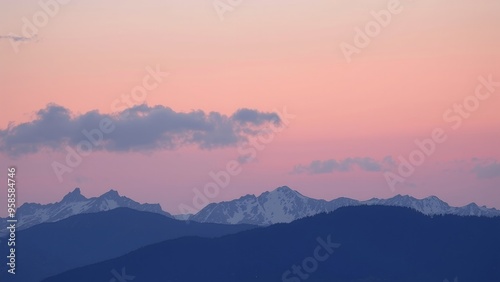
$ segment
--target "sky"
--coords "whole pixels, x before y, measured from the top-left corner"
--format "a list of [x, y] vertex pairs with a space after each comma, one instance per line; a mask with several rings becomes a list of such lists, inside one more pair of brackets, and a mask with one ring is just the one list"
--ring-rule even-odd
[[269, 1], [224, 0], [160, 1], [1, 0], [0, 5], [0, 106], [0, 164], [5, 173], [0, 177], [6, 181], [8, 167], [15, 166], [18, 204], [29, 202], [49, 203], [57, 201], [78, 186], [87, 197], [97, 196], [112, 188], [139, 202], [160, 203], [163, 209], [174, 214], [197, 210], [209, 202], [227, 201], [248, 194], [257, 194], [286, 185], [307, 196], [326, 199], [349, 197], [361, 200], [390, 197], [400, 194], [421, 198], [434, 195], [454, 206], [474, 203], [500, 209], [500, 52], [500, 2], [488, 0], [466, 1], [355, 0]]

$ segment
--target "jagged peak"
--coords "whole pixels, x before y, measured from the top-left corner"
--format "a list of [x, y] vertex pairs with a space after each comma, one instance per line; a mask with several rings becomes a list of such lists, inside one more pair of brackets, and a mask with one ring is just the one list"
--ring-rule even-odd
[[386, 199], [389, 201], [393, 200], [392, 201], [396, 200], [397, 201], [418, 201], [420, 200], [409, 195], [403, 195], [399, 194], [391, 198]]
[[292, 191], [297, 192], [295, 191], [289, 187], [287, 186], [281, 186], [273, 190], [276, 191], [287, 192]]
[[[243, 196], [242, 196], [236, 200], [250, 200], [258, 198], [255, 195], [251, 194], [247, 194]], [[229, 203], [234, 201], [235, 200], [230, 200], [228, 201], [224, 201], [220, 203]], [[216, 204], [218, 203], [214, 203], [212, 204]]]
[[80, 188], [77, 187], [71, 192], [65, 195], [62, 200], [64, 202], [74, 202], [86, 200], [88, 199], [82, 195], [81, 192]]
[[420, 199], [413, 197], [409, 195], [403, 195], [399, 194], [387, 200], [402, 200], [415, 202], [419, 202], [423, 201], [428, 202], [432, 202], [444, 205], [449, 206], [449, 205], [438, 197], [433, 195]]
[[401, 199], [414, 199], [414, 198], [408, 195], [404, 195], [398, 194], [392, 198]]
[[362, 203], [362, 202], [351, 198], [345, 197], [339, 197], [337, 198], [336, 198], [330, 201], [331, 202], [340, 203], [351, 202], [355, 202]]
[[479, 208], [479, 207], [476, 203], [472, 202], [473, 203], [470, 203], [464, 206], [465, 207], [470, 207]]
[[117, 198], [121, 197], [118, 192], [118, 191], [111, 189], [109, 191], [101, 195], [100, 197], [105, 198]]
[[287, 186], [281, 186], [269, 192], [265, 192], [260, 195], [273, 194], [277, 194], [277, 193], [289, 195], [293, 195], [304, 196], [298, 192], [299, 191], [294, 190]]
[[427, 200], [437, 202], [448, 205], [447, 203], [442, 200], [439, 197], [432, 195], [430, 196], [429, 196], [423, 199], [423, 200]]

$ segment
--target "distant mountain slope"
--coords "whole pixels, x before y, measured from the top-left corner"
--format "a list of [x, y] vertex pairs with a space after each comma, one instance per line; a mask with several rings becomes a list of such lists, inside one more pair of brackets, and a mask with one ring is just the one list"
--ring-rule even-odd
[[341, 208], [330, 214], [322, 214], [295, 221], [289, 224], [279, 224], [213, 239], [193, 238], [182, 238], [163, 242], [142, 248], [121, 257], [69, 271], [45, 280], [43, 282], [68, 282], [108, 281], [113, 278], [112, 269], [135, 277], [133, 281], [162, 282], [166, 281], [185, 282], [199, 281], [238, 282], [256, 281], [263, 282], [273, 281], [296, 282], [304, 281], [315, 282], [335, 281], [342, 282], [378, 281], [399, 282], [442, 282], [445, 278], [458, 277], [460, 281], [496, 282], [500, 280], [500, 218], [474, 217], [462, 217], [451, 215], [430, 217], [406, 208], [382, 206], [359, 206]]
[[[16, 253], [17, 263], [17, 275], [12, 275], [7, 273], [5, 262], [0, 267], [0, 281], [38, 282], [43, 278], [77, 267], [101, 261], [125, 254], [140, 247], [165, 240], [187, 236], [215, 237], [238, 232], [254, 228], [254, 226], [242, 225], [226, 225], [179, 221], [159, 214], [139, 211], [127, 208], [117, 208], [110, 211], [76, 215], [63, 220], [52, 223], [43, 223], [18, 232], [16, 237], [17, 247]], [[7, 255], [7, 243], [3, 239], [0, 243], [0, 253]]]
[[196, 214], [189, 218], [194, 221], [230, 224], [243, 223], [247, 224], [266, 225], [278, 223], [286, 223], [301, 218], [324, 212], [330, 212], [345, 206], [372, 205], [381, 205], [407, 207], [412, 208], [427, 215], [450, 214], [462, 215], [493, 216], [500, 216], [500, 211], [495, 209], [490, 209], [473, 204], [463, 207], [451, 207], [446, 203], [434, 196], [419, 200], [409, 196], [404, 196], [398, 195], [389, 199], [373, 199], [366, 201], [359, 201], [347, 198], [340, 198], [328, 201], [309, 198], [285, 186], [276, 189], [270, 192], [265, 192], [259, 196], [249, 195], [231, 201], [216, 203], [211, 203]]
[[[120, 196], [117, 191], [111, 190], [101, 196], [92, 198], [87, 198], [82, 195], [80, 189], [76, 188], [65, 196], [60, 202], [44, 205], [33, 203], [26, 203], [19, 207], [16, 214], [18, 220], [17, 227], [19, 231], [44, 222], [54, 222], [78, 214], [105, 211], [120, 207], [124, 207], [142, 211], [146, 211], [160, 214], [171, 217], [170, 214], [162, 210], [160, 204], [141, 204], [123, 196]], [[0, 234], [5, 233], [6, 219], [2, 218], [0, 222], [1, 229]]]

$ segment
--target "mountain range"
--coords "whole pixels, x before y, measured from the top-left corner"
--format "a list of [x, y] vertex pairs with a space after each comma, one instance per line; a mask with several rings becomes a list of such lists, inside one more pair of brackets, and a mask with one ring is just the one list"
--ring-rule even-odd
[[[310, 198], [285, 186], [258, 195], [249, 195], [230, 201], [210, 204], [194, 215], [172, 215], [162, 210], [159, 204], [141, 204], [118, 194], [114, 189], [96, 198], [85, 198], [78, 187], [59, 202], [46, 205], [29, 203], [21, 206], [17, 215], [22, 227], [17, 233], [16, 239], [20, 244], [16, 252], [19, 269], [15, 276], [7, 274], [6, 263], [0, 266], [0, 281], [38, 282], [45, 278], [49, 281], [111, 281], [123, 268], [140, 277], [140, 281], [198, 281], [202, 279], [209, 281], [280, 281], [297, 282], [303, 280], [289, 274], [279, 278], [281, 268], [285, 270], [306, 257], [319, 237], [332, 235], [341, 245], [338, 257], [327, 261], [327, 269], [320, 270], [311, 281], [326, 281], [326, 277], [340, 281], [444, 281], [436, 278], [458, 276], [471, 278], [463, 281], [499, 281], [500, 275], [500, 244], [497, 239], [500, 235], [500, 211], [471, 204], [461, 207], [452, 207], [435, 196], [420, 199], [399, 195], [389, 199], [373, 199], [362, 201], [346, 198], [339, 198], [329, 201]], [[0, 237], [0, 253], [8, 253], [5, 237]]]
[[500, 211], [493, 208], [481, 207], [473, 203], [467, 205], [462, 207], [452, 207], [437, 197], [433, 196], [422, 199], [417, 199], [407, 195], [397, 195], [393, 198], [385, 199], [374, 198], [366, 201], [360, 201], [348, 198], [339, 198], [329, 201], [318, 199], [309, 198], [286, 186], [282, 186], [270, 192], [265, 192], [258, 196], [252, 195], [247, 195], [235, 200], [217, 203], [211, 203], [194, 215], [188, 218], [193, 221], [229, 224], [242, 224], [267, 225], [278, 223], [287, 223], [305, 217], [325, 212], [331, 212], [341, 207], [367, 205], [380, 205], [389, 206], [408, 207], [427, 215], [437, 215], [450, 214], [464, 216], [484, 216], [489, 217], [500, 216]]
[[[131, 208], [140, 211], [144, 211], [156, 213], [170, 217], [172, 216], [163, 210], [159, 204], [141, 204], [126, 197], [122, 196], [115, 190], [111, 190], [98, 197], [87, 198], [81, 194], [80, 188], [75, 188], [72, 192], [68, 193], [61, 201], [44, 205], [36, 203], [26, 203], [20, 206], [16, 211], [17, 225], [17, 230], [22, 230], [41, 223], [48, 222], [55, 222], [77, 214], [101, 212], [121, 207]], [[5, 233], [7, 224], [6, 219], [2, 218], [0, 221], [0, 235]]]
[[[420, 200], [407, 195], [397, 195], [388, 199], [381, 199], [375, 198], [363, 201], [343, 197], [327, 201], [328, 200], [310, 198], [286, 186], [282, 186], [271, 191], [265, 192], [258, 196], [252, 195], [247, 195], [234, 200], [209, 204], [194, 215], [173, 215], [163, 210], [159, 204], [141, 204], [124, 196], [120, 196], [117, 191], [111, 190], [98, 197], [88, 198], [82, 195], [80, 189], [76, 188], [65, 196], [61, 201], [45, 205], [34, 203], [23, 204], [17, 211], [18, 231], [45, 222], [55, 222], [77, 214], [98, 212], [123, 207], [155, 213], [181, 220], [189, 220], [204, 223], [235, 224], [247, 224], [264, 226], [279, 223], [288, 223], [301, 218], [321, 213], [334, 211], [340, 207], [366, 205], [376, 205], [408, 207], [427, 215], [437, 215], [450, 214], [464, 216], [484, 216], [489, 217], [500, 216], [500, 210], [479, 206], [474, 203], [461, 207], [452, 207], [437, 197], [431, 196]], [[0, 221], [0, 235], [6, 234], [7, 221], [3, 217]]]

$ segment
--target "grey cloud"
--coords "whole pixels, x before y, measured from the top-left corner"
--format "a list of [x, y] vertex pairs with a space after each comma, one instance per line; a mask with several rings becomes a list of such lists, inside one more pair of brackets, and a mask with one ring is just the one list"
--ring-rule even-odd
[[296, 165], [291, 173], [298, 174], [304, 173], [315, 174], [321, 174], [337, 172], [344, 172], [352, 170], [355, 167], [357, 167], [364, 171], [374, 172], [378, 171], [382, 171], [385, 166], [389, 165], [393, 162], [392, 158], [389, 156], [384, 158], [383, 162], [378, 162], [371, 158], [366, 157], [364, 158], [347, 158], [343, 160], [339, 160], [331, 159], [322, 161], [320, 160], [313, 160], [310, 164], [306, 165]]
[[275, 113], [263, 113], [250, 109], [239, 109], [232, 115], [232, 119], [240, 123], [245, 124], [262, 125], [260, 124], [266, 123], [271, 121], [277, 123], [280, 121], [279, 116]]
[[500, 162], [496, 161], [492, 161], [494, 162], [483, 163], [477, 164], [472, 170], [473, 173], [475, 173], [477, 178], [484, 179], [492, 178], [500, 176]]
[[[74, 146], [84, 141], [92, 141], [81, 132], [93, 132], [96, 139], [93, 150], [119, 151], [137, 151], [172, 150], [187, 145], [194, 145], [204, 149], [210, 149], [237, 145], [241, 142], [246, 141], [249, 136], [257, 134], [269, 124], [280, 124], [280, 120], [277, 114], [248, 109], [241, 109], [231, 116], [224, 115], [216, 112], [206, 113], [200, 110], [188, 112], [176, 112], [168, 107], [139, 105], [115, 114], [102, 114], [97, 111], [92, 111], [79, 115], [74, 115], [67, 109], [59, 105], [49, 104], [46, 108], [38, 111], [33, 121], [16, 125], [11, 124], [5, 129], [0, 131], [0, 151], [12, 156], [35, 153], [45, 148], [54, 149], [62, 149], [65, 145]], [[99, 125], [103, 120], [107, 120], [114, 128], [110, 133], [102, 133], [102, 141], [97, 132]], [[241, 112], [249, 114], [241, 116]]]

